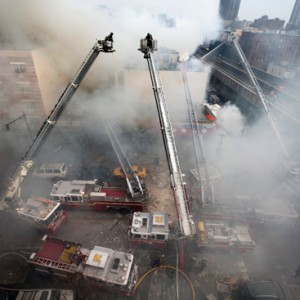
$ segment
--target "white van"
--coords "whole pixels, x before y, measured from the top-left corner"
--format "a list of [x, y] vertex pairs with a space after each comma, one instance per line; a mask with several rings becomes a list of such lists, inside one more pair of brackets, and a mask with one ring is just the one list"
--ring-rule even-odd
[[74, 293], [72, 290], [58, 289], [28, 289], [24, 290], [20, 290], [17, 295], [16, 300], [74, 300]]
[[62, 178], [66, 177], [68, 169], [67, 165], [64, 163], [43, 163], [35, 169], [34, 169], [33, 173], [33, 177], [45, 178], [46, 179], [58, 178]]

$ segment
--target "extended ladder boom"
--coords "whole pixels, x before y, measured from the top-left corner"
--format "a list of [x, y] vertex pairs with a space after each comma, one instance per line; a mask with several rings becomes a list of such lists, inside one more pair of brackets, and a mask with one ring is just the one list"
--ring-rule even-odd
[[180, 228], [183, 235], [186, 236], [192, 236], [194, 233], [194, 223], [191, 215], [187, 196], [186, 194], [185, 185], [183, 181], [179, 162], [172, 128], [166, 102], [164, 96], [162, 85], [159, 76], [158, 68], [152, 53], [157, 50], [157, 41], [153, 39], [149, 33], [146, 38], [140, 41], [140, 50], [144, 55], [147, 60], [148, 65], [158, 113], [167, 160], [171, 178], [172, 187], [174, 191]]
[[193, 140], [195, 151], [197, 166], [198, 176], [201, 187], [201, 199], [202, 203], [201, 203], [203, 207], [214, 207], [214, 191], [211, 182], [207, 166], [206, 164], [205, 153], [202, 137], [199, 131], [198, 124], [198, 120], [196, 112], [193, 103], [188, 83], [186, 71], [183, 66], [182, 73], [185, 91], [189, 117], [192, 131]]
[[132, 168], [132, 167], [127, 156], [122, 148], [120, 143], [111, 126], [108, 121], [103, 118], [103, 121], [110, 140], [115, 153], [117, 157], [124, 175], [125, 177], [126, 183], [130, 193], [133, 198], [138, 192], [138, 194], [142, 194], [144, 193], [141, 182], [139, 178]]
[[32, 155], [41, 147], [42, 143], [46, 138], [66, 108], [75, 92], [79, 86], [100, 52], [114, 52], [113, 48], [113, 42], [104, 40], [98, 40], [92, 48], [71, 82], [68, 85], [61, 96], [48, 117], [43, 124], [36, 136], [32, 144], [25, 155], [24, 159], [27, 160], [31, 159]]
[[238, 53], [241, 60], [254, 87], [258, 96], [260, 99], [266, 112], [272, 127], [275, 133], [283, 152], [286, 157], [288, 157], [288, 152], [286, 147], [284, 143], [283, 142], [278, 129], [274, 120], [272, 116], [264, 94], [255, 76], [249, 63], [238, 42], [236, 37], [234, 36], [230, 36], [229, 41], [231, 41], [235, 47], [235, 48]]
[[28, 172], [33, 163], [32, 158], [33, 156], [46, 140], [51, 130], [59, 119], [69, 103], [72, 97], [92, 65], [100, 52], [114, 52], [113, 45], [112, 33], [103, 40], [97, 40], [72, 80], [68, 85], [61, 96], [48, 117], [42, 125], [29, 148], [21, 160], [18, 164], [14, 173], [7, 184], [1, 196], [0, 209], [3, 208], [3, 202], [6, 201], [13, 201], [13, 199], [19, 191], [20, 184]]

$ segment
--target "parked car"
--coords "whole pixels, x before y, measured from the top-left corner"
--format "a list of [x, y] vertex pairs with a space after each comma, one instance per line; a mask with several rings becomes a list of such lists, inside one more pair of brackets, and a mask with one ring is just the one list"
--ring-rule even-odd
[[72, 290], [62, 289], [28, 289], [24, 290], [20, 290], [17, 295], [16, 300], [67, 300], [73, 300], [74, 298], [74, 293]]
[[[144, 167], [140, 167], [135, 165], [133, 166], [132, 167], [133, 170], [139, 178], [144, 179], [146, 176], [147, 175], [146, 170]], [[121, 167], [117, 167], [119, 168], [115, 168], [113, 172], [113, 175], [117, 177], [125, 178], [123, 171]]]
[[35, 168], [32, 175], [34, 177], [35, 177], [47, 179], [59, 179], [67, 177], [68, 167], [65, 163], [44, 163]]

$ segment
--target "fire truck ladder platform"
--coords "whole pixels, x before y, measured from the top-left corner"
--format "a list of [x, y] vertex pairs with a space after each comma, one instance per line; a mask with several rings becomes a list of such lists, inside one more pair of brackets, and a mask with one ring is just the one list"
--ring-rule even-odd
[[144, 56], [147, 60], [153, 89], [162, 133], [166, 156], [170, 172], [172, 188], [173, 188], [175, 201], [177, 208], [178, 218], [181, 232], [184, 236], [189, 237], [194, 233], [194, 223], [191, 215], [189, 209], [188, 199], [184, 185], [177, 152], [175, 141], [167, 106], [165, 99], [162, 85], [159, 76], [158, 68], [155, 61], [153, 51], [157, 49], [155, 40], [152, 41], [152, 45], [150, 48], [147, 39], [142, 39], [139, 50], [146, 55]]

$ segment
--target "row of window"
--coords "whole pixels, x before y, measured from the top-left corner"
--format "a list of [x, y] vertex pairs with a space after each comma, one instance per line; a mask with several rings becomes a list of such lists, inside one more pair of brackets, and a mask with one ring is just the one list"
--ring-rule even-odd
[[[21, 105], [22, 103], [23, 108], [25, 111], [32, 110], [36, 108], [36, 100], [30, 99], [23, 99], [25, 100], [21, 100]], [[0, 99], [0, 109], [8, 109], [10, 105], [9, 106], [9, 101], [6, 99]]]
[[[30, 82], [16, 82], [17, 86], [17, 92], [24, 94], [29, 94], [33, 92], [33, 90]], [[4, 93], [4, 85], [0, 80], [0, 95]]]
[[75, 202], [80, 202], [82, 201], [82, 197], [78, 196], [70, 196], [66, 197], [52, 196], [52, 198], [51, 196], [52, 200], [59, 202], [60, 201]]

